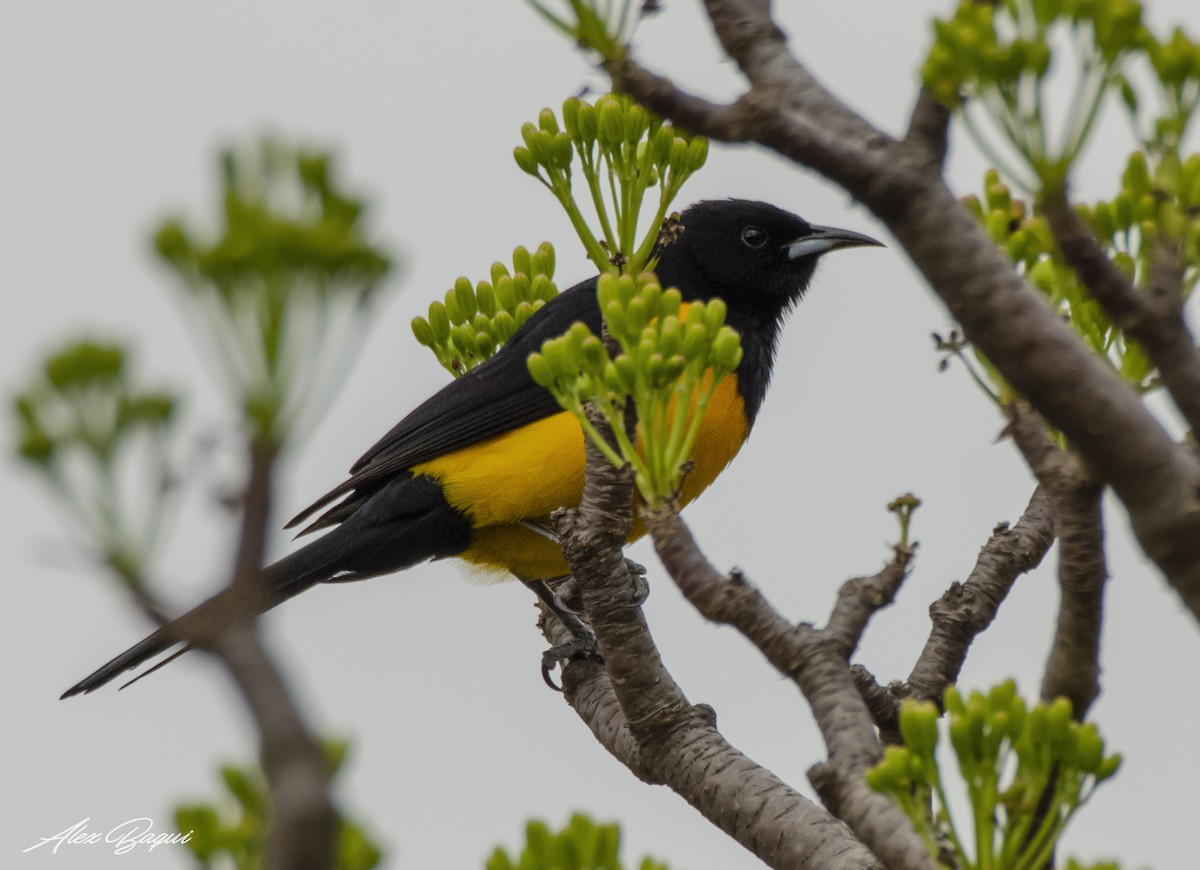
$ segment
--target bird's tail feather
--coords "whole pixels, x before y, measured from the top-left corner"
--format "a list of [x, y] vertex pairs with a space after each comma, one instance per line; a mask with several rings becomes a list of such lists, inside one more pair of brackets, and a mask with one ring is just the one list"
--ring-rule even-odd
[[222, 590], [185, 614], [161, 628], [105, 664], [62, 694], [62, 699], [90, 692], [106, 684], [121, 674], [144, 663], [179, 644], [185, 644], [181, 649], [131, 681], [151, 673], [193, 647], [190, 640], [213, 636], [220, 627], [239, 617], [256, 616], [329, 577], [333, 570], [320, 557], [323, 549], [318, 541], [262, 569], [258, 577], [249, 584], [236, 585]]

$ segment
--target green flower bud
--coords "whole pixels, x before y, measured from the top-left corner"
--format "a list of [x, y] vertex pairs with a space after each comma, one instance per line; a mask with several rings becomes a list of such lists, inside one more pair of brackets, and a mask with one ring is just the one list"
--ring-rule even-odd
[[428, 347], [432, 347], [435, 343], [435, 339], [433, 328], [425, 318], [418, 316], [413, 318], [411, 326], [415, 337], [419, 344]]
[[489, 276], [493, 285], [505, 277], [511, 277], [506, 266], [502, 262], [494, 261], [490, 268]]
[[578, 126], [580, 141], [585, 142], [593, 142], [597, 139], [598, 125], [598, 117], [595, 109], [591, 104], [581, 101], [578, 114]]
[[496, 293], [492, 285], [487, 282], [481, 282], [477, 285], [476, 292], [476, 297], [480, 313], [488, 318], [493, 318], [496, 314], [498, 310], [498, 301]]
[[602, 273], [597, 280], [597, 299], [602, 311], [607, 311], [609, 306], [615, 303], [624, 304], [624, 300], [620, 299], [618, 281], [616, 277], [610, 273]]
[[899, 726], [905, 745], [918, 756], [932, 756], [938, 741], [938, 710], [932, 703], [907, 699], [901, 703], [899, 715]]
[[428, 314], [428, 319], [434, 334], [437, 343], [444, 344], [449, 337], [451, 325], [447, 309], [443, 304], [435, 301], [429, 305]]
[[575, 97], [571, 97], [564, 101], [562, 108], [563, 125], [567, 133], [575, 140], [579, 140], [579, 129], [578, 120], [581, 101]]
[[518, 327], [524, 323], [534, 313], [535, 309], [529, 301], [520, 301], [513, 311], [513, 317]]
[[989, 211], [1000, 211], [1006, 214], [1010, 211], [1011, 205], [1011, 199], [1010, 192], [1007, 186], [1002, 183], [998, 182], [987, 188], [985, 193]]
[[586, 371], [602, 375], [609, 361], [609, 358], [602, 341], [594, 335], [589, 335], [582, 344], [582, 356]]
[[42, 429], [33, 429], [22, 432], [18, 447], [18, 451], [21, 458], [36, 465], [47, 466], [52, 462], [58, 449], [56, 444]]
[[1067, 759], [1067, 764], [1084, 773], [1095, 773], [1103, 759], [1104, 741], [1100, 736], [1094, 724], [1089, 722], [1081, 725], [1075, 732], [1074, 751], [1071, 757]]
[[619, 339], [629, 335], [624, 309], [617, 300], [611, 300], [603, 309], [604, 319], [611, 334]]
[[519, 146], [514, 149], [513, 154], [515, 161], [520, 169], [524, 172], [530, 175], [535, 176], [539, 175], [538, 164], [531, 150], [527, 147]]
[[740, 337], [734, 329], [726, 326], [721, 329], [713, 341], [711, 354], [715, 365], [725, 372], [730, 372], [736, 370], [742, 358], [743, 352], [740, 342]]
[[1117, 232], [1113, 207], [1108, 202], [1098, 202], [1092, 215], [1092, 222], [1098, 238], [1103, 241], [1111, 239]]
[[511, 312], [521, 299], [515, 288], [516, 282], [510, 276], [503, 276], [492, 286], [492, 291], [500, 308]]
[[1017, 230], [1008, 239], [1005, 244], [1007, 253], [1010, 259], [1016, 263], [1021, 263], [1026, 259], [1026, 255], [1030, 247], [1028, 234], [1022, 230]]
[[639, 293], [640, 297], [645, 304], [647, 312], [654, 316], [660, 316], [662, 313], [662, 298], [663, 292], [661, 286], [655, 281], [649, 280], [641, 284]]
[[715, 333], [724, 325], [727, 312], [726, 304], [719, 298], [712, 298], [705, 307], [704, 316], [706, 329], [711, 333]]
[[631, 103], [626, 110], [624, 117], [624, 136], [625, 140], [632, 143], [638, 141], [649, 127], [650, 117], [645, 108], [636, 103]]
[[617, 279], [616, 285], [618, 296], [622, 303], [627, 305], [638, 293], [638, 286], [632, 277], [623, 273]]
[[498, 342], [502, 344], [507, 342], [516, 329], [517, 325], [512, 315], [506, 310], [498, 310], [492, 320], [492, 332]]
[[559, 134], [559, 128], [555, 114], [550, 108], [543, 108], [539, 114], [538, 119], [538, 125], [541, 130], [554, 135]]
[[[536, 158], [538, 154], [537, 148], [535, 146], [539, 139], [539, 129], [530, 122], [525, 122], [520, 129], [521, 134], [525, 147], [531, 151]], [[542, 162], [539, 158], [538, 163]]]
[[459, 323], [464, 323], [475, 316], [477, 309], [475, 291], [469, 279], [461, 277], [456, 280], [454, 287], [454, 297], [458, 306], [461, 319], [455, 319], [452, 314], [452, 321]]
[[1113, 200], [1113, 212], [1117, 230], [1124, 231], [1131, 227], [1134, 219], [1133, 198], [1129, 190], [1125, 189]]
[[626, 316], [626, 321], [630, 330], [635, 333], [644, 329], [649, 320], [649, 318], [644, 301], [639, 297], [630, 300], [625, 306]]
[[688, 144], [686, 140], [678, 136], [673, 139], [671, 146], [669, 161], [669, 169], [674, 174], [685, 173], [688, 171], [689, 159]]
[[961, 695], [956, 686], [952, 685], [946, 688], [943, 699], [945, 711], [953, 715], [963, 715], [965, 711]]
[[542, 274], [549, 278], [553, 278], [555, 267], [555, 252], [553, 246], [548, 242], [544, 242], [539, 245], [532, 258], [533, 262], [533, 270], [531, 274]]
[[474, 331], [468, 323], [462, 323], [452, 327], [451, 332], [451, 340], [460, 350], [469, 351], [473, 350], [474, 346]]
[[557, 289], [551, 280], [544, 275], [538, 274], [533, 277], [529, 289], [529, 294], [532, 301], [537, 302], [546, 302], [553, 298], [557, 293]]
[[624, 114], [617, 100], [609, 100], [596, 103], [599, 116], [599, 138], [602, 145], [607, 148], [613, 147], [621, 142], [624, 134]]
[[527, 366], [534, 381], [540, 386], [549, 388], [552, 385], [554, 378], [552, 367], [546, 357], [539, 353], [535, 352], [528, 357], [527, 362]]
[[573, 154], [573, 149], [571, 138], [565, 133], [558, 133], [551, 141], [555, 165], [569, 172], [571, 165]]
[[672, 127], [665, 125], [658, 128], [650, 141], [651, 161], [660, 169], [665, 170], [669, 164], [672, 146], [675, 134]]
[[1115, 775], [1121, 764], [1122, 758], [1118, 753], [1114, 755], [1104, 758], [1095, 771], [1095, 781], [1098, 783], [1108, 779]]
[[658, 305], [659, 316], [663, 317], [672, 316], [678, 317], [681, 309], [682, 299], [680, 292], [677, 288], [672, 287], [667, 289], [663, 292]]
[[530, 276], [534, 274], [532, 254], [523, 246], [519, 246], [513, 250], [513, 269], [514, 273], [523, 274]]
[[[695, 359], [702, 356], [708, 345], [708, 335], [703, 325], [691, 323], [689, 318], [689, 323], [684, 330], [682, 346], [684, 354], [690, 359]], [[689, 309], [689, 316], [692, 311]]]
[[1140, 198], [1143, 194], [1148, 194], [1151, 188], [1151, 179], [1145, 153], [1138, 151], [1131, 155], [1125, 172], [1123, 176], [1123, 183], [1133, 196]]
[[972, 739], [972, 731], [967, 719], [963, 717], [952, 717], [948, 729], [950, 740], [956, 754], [964, 766], [964, 775], [966, 775], [965, 766], [975, 757], [977, 748]]
[[183, 225], [177, 221], [168, 221], [161, 225], [154, 237], [154, 247], [158, 254], [167, 261], [175, 263], [181, 262], [188, 257], [191, 251], [191, 245]]
[[998, 245], [1003, 245], [1009, 233], [1009, 225], [1010, 219], [1006, 213], [999, 211], [992, 211], [986, 216], [985, 227], [994, 243]]
[[659, 388], [670, 382], [666, 378], [666, 362], [662, 354], [656, 351], [649, 356], [644, 367], [648, 383], [654, 388]]
[[532, 153], [536, 162], [549, 168], [555, 166], [554, 136], [544, 131], [539, 130], [527, 122], [522, 128], [522, 132], [526, 145]]
[[688, 146], [687, 155], [687, 164], [689, 169], [694, 172], [702, 168], [707, 159], [709, 147], [709, 143], [706, 138], [697, 136], [691, 140]]
[[988, 694], [987, 704], [990, 711], [997, 712], [1001, 711], [1008, 712], [1017, 696], [1015, 680], [1007, 679], [991, 688]]

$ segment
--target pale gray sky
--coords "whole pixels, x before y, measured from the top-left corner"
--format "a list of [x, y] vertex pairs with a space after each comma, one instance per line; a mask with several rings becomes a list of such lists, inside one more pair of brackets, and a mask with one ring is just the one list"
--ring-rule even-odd
[[[460, 274], [480, 277], [517, 244], [555, 241], [564, 285], [590, 274], [552, 200], [511, 162], [521, 123], [599, 78], [520, 3], [108, 2], [0, 6], [0, 257], [5, 315], [0, 321], [0, 389], [10, 395], [45, 350], [82, 329], [134, 341], [142, 375], [188, 389], [190, 432], [220, 434], [230, 423], [162, 272], [147, 254], [147, 231], [164, 213], [213, 214], [216, 146], [270, 132], [337, 147], [345, 179], [371, 195], [375, 226], [403, 255], [399, 293], [378, 319], [342, 394], [311, 440], [291, 458], [279, 496], [281, 521], [335, 483], [364, 448], [446, 379], [430, 355], [414, 343], [407, 323]], [[574, 808], [624, 823], [629, 860], [649, 851], [689, 870], [756, 867], [754, 859], [665, 789], [645, 787], [608, 756], [537, 673], [542, 643], [528, 593], [514, 584], [481, 587], [454, 564], [436, 564], [366, 583], [312, 590], [267, 618], [268, 634], [320, 732], [351, 735], [356, 746], [339, 795], [386, 845], [392, 868], [477, 868], [497, 841], [513, 847], [531, 814], [559, 825]], [[773, 387], [752, 439], [730, 471], [687, 515], [717, 566], [740, 565], [792, 618], [822, 621], [842, 580], [878, 569], [896, 530], [883, 505], [907, 489], [925, 499], [915, 524], [921, 555], [900, 601], [873, 622], [859, 659], [884, 680], [904, 677], [927, 635], [927, 605], [967, 571], [996, 521], [1017, 519], [1032, 486], [1011, 445], [994, 441], [1003, 423], [959, 370], [939, 375], [928, 334], [949, 322], [895, 247], [831, 256], [787, 329]], [[59, 703], [60, 691], [145, 633], [146, 625], [84, 561], [36, 481], [6, 462], [0, 492], [0, 544], [9, 561], [0, 620], [4, 690], [0, 865], [42, 868], [184, 868], [190, 861], [179, 851], [115, 855], [100, 845], [19, 851], [89, 816], [95, 831], [144, 815], [168, 832], [173, 803], [216, 793], [216, 763], [253, 757], [253, 733], [221, 671], [194, 655], [130, 689]], [[1169, 715], [1156, 705], [1164, 691], [1183, 692], [1200, 650], [1194, 623], [1130, 544], [1120, 506], [1111, 505], [1111, 589], [1105, 633], [1104, 694], [1094, 714], [1127, 766], [1072, 827], [1066, 851], [1090, 859], [1119, 855], [1126, 866], [1184, 867], [1194, 853], [1195, 699], [1183, 693]], [[713, 704], [728, 739], [801, 789], [822, 748], [805, 704], [734, 632], [709, 627], [684, 603], [642, 544], [633, 554], [652, 567], [648, 616], [665, 658], [693, 701]], [[947, 3], [848, 2], [779, 4], [795, 48], [823, 80], [887, 130], [900, 129], [910, 106], [930, 15]], [[683, 200], [728, 196], [765, 199], [819, 222], [887, 235], [842, 193], [756, 149], [714, 146], [709, 167], [685, 189]], [[993, 628], [975, 645], [963, 684], [984, 686], [1010, 675], [1035, 694], [1057, 602], [1051, 571], [1022, 580]], [[161, 570], [164, 596], [184, 607], [221, 582], [233, 529], [207, 498], [222, 479], [210, 474], [186, 506]], [[721, 58], [694, 4], [676, 2], [637, 35], [644, 57], [685, 85], [719, 97], [736, 93], [735, 69]], [[1085, 194], [1106, 195], [1128, 141], [1114, 119], [1081, 178]], [[979, 187], [982, 163], [958, 140], [951, 166], [963, 193]], [[1186, 0], [1154, 4], [1159, 21], [1174, 22], [1191, 10]]]

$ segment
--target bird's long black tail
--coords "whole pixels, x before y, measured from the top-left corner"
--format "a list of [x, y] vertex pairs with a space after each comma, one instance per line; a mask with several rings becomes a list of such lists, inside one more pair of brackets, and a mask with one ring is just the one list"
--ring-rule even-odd
[[326, 579], [333, 573], [320, 540], [262, 569], [258, 577], [249, 583], [224, 589], [105, 664], [62, 694], [63, 699], [92, 691], [106, 684], [123, 673], [144, 663], [179, 644], [185, 644], [178, 652], [154, 666], [148, 673], [167, 663], [192, 647], [191, 640], [211, 637], [223, 626], [236, 619], [256, 616]]

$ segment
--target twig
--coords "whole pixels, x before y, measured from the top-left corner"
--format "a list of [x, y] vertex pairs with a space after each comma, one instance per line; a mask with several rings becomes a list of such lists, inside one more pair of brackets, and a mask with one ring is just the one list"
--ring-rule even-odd
[[982, 550], [966, 582], [953, 584], [930, 608], [932, 622], [931, 633], [900, 695], [939, 702], [946, 687], [956, 681], [971, 643], [994, 619], [999, 607], [1019, 576], [1039, 565], [1053, 541], [1053, 517], [1049, 492], [1040, 484], [1035, 490], [1020, 520], [1010, 529], [1007, 524], [999, 524]]

